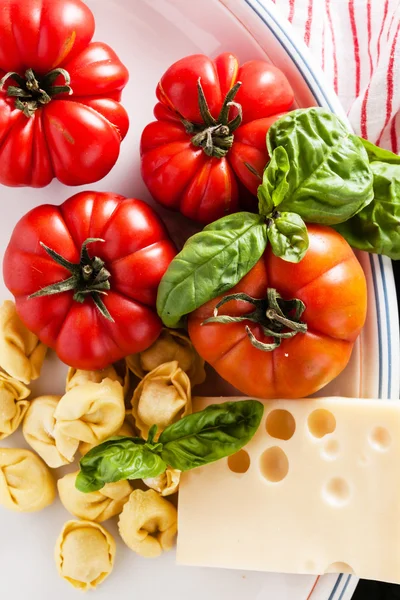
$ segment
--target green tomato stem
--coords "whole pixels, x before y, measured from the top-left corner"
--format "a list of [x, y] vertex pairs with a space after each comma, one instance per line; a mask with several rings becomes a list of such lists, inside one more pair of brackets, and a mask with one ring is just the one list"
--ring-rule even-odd
[[[191, 123], [183, 118], [182, 122], [188, 134], [194, 134], [191, 141], [194, 146], [201, 148], [207, 156], [221, 158], [225, 156], [233, 145], [234, 137], [233, 133], [240, 125], [242, 121], [242, 109], [241, 105], [233, 101], [242, 83], [238, 82], [230, 89], [225, 98], [220, 112], [217, 119], [212, 116], [199, 78], [197, 83], [199, 108], [204, 124], [200, 125]], [[229, 120], [229, 112], [232, 107], [236, 107], [238, 114], [231, 120]]]
[[104, 239], [94, 238], [88, 238], [82, 245], [80, 259], [80, 263], [72, 263], [55, 251], [47, 246], [42, 241], [40, 244], [51, 258], [59, 265], [70, 271], [71, 276], [64, 280], [49, 285], [30, 295], [29, 298], [34, 298], [52, 295], [70, 291], [74, 291], [73, 300], [79, 303], [83, 303], [89, 294], [99, 312], [109, 321], [114, 322], [114, 320], [110, 314], [103, 301], [100, 295], [106, 295], [110, 287], [109, 279], [111, 275], [106, 268], [103, 260], [96, 256], [91, 258], [87, 250], [87, 245], [96, 242], [104, 242]]
[[[8, 72], [0, 81], [0, 92], [4, 89], [8, 80], [12, 80], [18, 84], [18, 86], [8, 85], [7, 90], [7, 96], [15, 98], [15, 106], [24, 113], [27, 118], [32, 117], [37, 109], [49, 103], [55, 95], [66, 93], [70, 95], [74, 92], [70, 86], [70, 74], [64, 69], [58, 68], [51, 71], [41, 78], [30, 68], [25, 71], [25, 78], [15, 72]], [[60, 75], [64, 78], [64, 85], [55, 87], [54, 82]]]
[[[300, 333], [306, 333], [307, 329], [307, 324], [301, 321], [300, 319], [306, 307], [304, 303], [299, 299], [284, 300], [274, 288], [268, 288], [266, 298], [258, 299], [252, 297], [245, 293], [238, 293], [225, 296], [216, 306], [214, 310], [214, 316], [204, 321], [201, 325], [206, 325], [210, 323], [218, 323], [222, 324], [244, 322], [249, 321], [259, 325], [264, 335], [273, 339], [271, 343], [262, 342], [256, 338], [248, 325], [245, 326], [245, 330], [252, 345], [260, 350], [269, 352], [274, 350], [279, 347], [283, 339], [291, 338]], [[235, 317], [224, 315], [218, 315], [219, 308], [230, 301], [244, 301], [253, 304], [256, 308], [251, 312], [243, 316]]]

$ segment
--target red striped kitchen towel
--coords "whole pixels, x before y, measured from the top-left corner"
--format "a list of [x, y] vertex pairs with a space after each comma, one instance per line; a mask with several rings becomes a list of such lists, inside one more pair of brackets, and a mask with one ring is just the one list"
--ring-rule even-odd
[[285, 15], [310, 48], [313, 55], [318, 60], [339, 97], [357, 134], [397, 153], [400, 151], [400, 0], [273, 0], [281, 13]]

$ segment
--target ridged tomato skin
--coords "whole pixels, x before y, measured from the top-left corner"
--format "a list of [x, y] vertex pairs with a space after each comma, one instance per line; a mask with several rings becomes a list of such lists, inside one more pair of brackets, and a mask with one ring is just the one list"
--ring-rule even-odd
[[[308, 225], [310, 246], [303, 260], [296, 264], [287, 262], [275, 256], [269, 246], [264, 255], [247, 275], [228, 294], [243, 292], [255, 298], [265, 298], [268, 288], [276, 289], [285, 300], [297, 298], [304, 302], [306, 308], [301, 318], [307, 325], [307, 333], [298, 333], [290, 339], [283, 339], [280, 346], [269, 352], [258, 349], [252, 345], [245, 329], [247, 325], [258, 340], [265, 343], [272, 343], [272, 338], [264, 335], [258, 324], [246, 321], [225, 324], [217, 323], [201, 324], [212, 315], [222, 295], [205, 304], [189, 316], [189, 335], [198, 353], [226, 380], [246, 395], [262, 398], [303, 398], [315, 392], [334, 379], [347, 365], [355, 342], [365, 322], [367, 306], [367, 287], [364, 273], [352, 249], [340, 235], [330, 228], [317, 225]], [[220, 315], [244, 316], [255, 308], [247, 302], [232, 300], [219, 309]]]
[[[47, 345], [55, 350], [62, 361], [75, 368], [90, 370], [101, 369], [126, 356], [144, 350], [156, 340], [163, 326], [155, 309], [158, 285], [169, 264], [176, 254], [176, 250], [161, 221], [152, 208], [140, 200], [111, 193], [87, 191], [76, 194], [59, 206], [41, 205], [28, 212], [16, 225], [5, 253], [3, 264], [3, 273], [5, 284], [14, 296], [18, 314], [25, 325]], [[87, 247], [90, 257], [100, 257], [109, 273], [110, 290], [101, 297], [113, 320], [107, 320], [99, 311], [89, 294], [81, 304], [73, 299], [74, 291], [68, 291], [53, 295], [30, 298], [30, 295], [50, 285], [67, 279], [72, 273], [52, 259], [40, 243], [41, 242], [74, 264], [79, 263], [81, 247], [88, 238], [97, 238], [105, 241], [92, 243]]]
[[[154, 114], [157, 120], [146, 126], [141, 136], [141, 170], [143, 179], [155, 200], [165, 206], [201, 223], [209, 223], [225, 215], [249, 206], [256, 208], [256, 194], [264, 168], [269, 158], [266, 146], [266, 135], [270, 126], [292, 106], [294, 97], [292, 89], [285, 75], [276, 67], [265, 61], [256, 60], [247, 62], [240, 66], [238, 60], [233, 54], [223, 53], [213, 60], [201, 54], [186, 57], [173, 64], [160, 79], [156, 92], [158, 102], [155, 107]], [[195, 134], [208, 128], [199, 107], [198, 87], [200, 81], [211, 116], [217, 120], [227, 94], [237, 83], [242, 82], [233, 100], [241, 105], [242, 123], [233, 132], [233, 142], [224, 156], [209, 155], [193, 141]], [[247, 197], [241, 202], [243, 188], [255, 197], [250, 204]], [[232, 105], [229, 111], [229, 120], [238, 115], [238, 106]]]
[[[120, 102], [122, 92], [129, 79], [128, 71], [114, 51], [104, 42], [91, 42], [95, 27], [94, 18], [89, 8], [80, 0], [3, 0], [0, 13], [1, 46], [0, 51], [0, 77], [15, 71], [24, 80], [28, 68], [33, 70], [39, 84], [46, 80], [44, 76], [56, 69], [64, 69], [70, 77], [71, 93], [56, 93], [47, 104], [38, 103], [36, 108], [29, 117], [16, 105], [16, 98], [7, 96], [8, 85], [22, 87], [11, 78], [6, 81], [0, 94], [0, 185], [42, 187], [47, 185], [55, 178], [67, 185], [83, 185], [100, 180], [111, 170], [118, 158], [121, 143], [129, 128], [128, 114]], [[66, 83], [64, 76], [60, 74], [51, 85], [62, 86]]]

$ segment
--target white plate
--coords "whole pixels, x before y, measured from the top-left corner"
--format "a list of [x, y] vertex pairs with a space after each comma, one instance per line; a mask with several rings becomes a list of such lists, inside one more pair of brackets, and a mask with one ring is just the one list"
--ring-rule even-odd
[[[142, 129], [152, 118], [156, 84], [160, 76], [171, 63], [187, 54], [202, 52], [211, 55], [230, 50], [236, 53], [241, 61], [256, 58], [267, 58], [285, 71], [294, 87], [298, 106], [322, 105], [345, 117], [335, 95], [323, 82], [323, 75], [313, 64], [303, 43], [294, 40], [290, 26], [280, 19], [270, 0], [87, 0], [95, 15], [97, 24], [96, 38], [110, 44], [130, 70], [131, 78], [122, 99], [130, 114], [131, 126], [118, 163], [108, 177], [90, 188], [111, 191], [150, 200], [139, 174], [139, 140]], [[113, 574], [95, 593], [98, 600], [117, 598], [159, 598], [173, 600], [189, 597], [193, 600], [350, 600], [358, 579], [347, 575], [302, 576], [194, 568], [176, 567], [174, 552], [153, 560], [141, 559], [118, 542], [116, 565]], [[359, 255], [368, 280], [369, 306], [367, 324], [347, 369], [325, 392], [339, 395], [399, 398], [399, 348], [397, 306], [390, 262], [385, 259]], [[0, 510], [0, 558], [1, 596], [10, 600], [72, 600], [78, 594], [58, 577], [53, 559], [53, 547], [62, 525], [71, 516], [57, 503], [40, 514], [20, 515]], [[77, 191], [54, 182], [44, 190], [0, 188], [3, 211], [0, 226], [0, 257], [4, 251], [13, 226], [28, 209], [43, 202], [59, 203]], [[65, 368], [51, 355], [46, 363], [43, 376], [34, 387], [34, 393], [62, 393]], [[168, 216], [168, 226], [173, 236], [182, 242], [181, 220], [165, 211], [159, 211]], [[21, 435], [17, 434], [2, 445], [25, 446]], [[117, 535], [116, 523], [111, 521], [105, 526]], [[0, 296], [7, 298], [8, 294], [0, 281]], [[221, 384], [218, 393], [230, 393]]]

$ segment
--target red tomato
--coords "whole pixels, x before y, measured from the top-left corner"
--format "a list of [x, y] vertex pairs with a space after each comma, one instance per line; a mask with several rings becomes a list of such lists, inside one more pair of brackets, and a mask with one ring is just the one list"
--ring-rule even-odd
[[[184, 58], [172, 65], [161, 78], [156, 91], [159, 102], [155, 107], [154, 112], [157, 121], [151, 123], [144, 129], [141, 140], [142, 176], [154, 199], [169, 208], [180, 211], [189, 218], [207, 223], [239, 209], [239, 196], [248, 191], [255, 196], [268, 156], [266, 145], [266, 134], [269, 128], [293, 103], [293, 92], [289, 83], [281, 71], [269, 63], [259, 60], [250, 61], [239, 67], [238, 58], [225, 52], [213, 60], [203, 55], [195, 55]], [[201, 108], [201, 89], [206, 100]], [[252, 204], [254, 209], [257, 205], [254, 197]]]
[[[217, 315], [246, 316], [257, 308], [259, 312], [257, 322], [247, 320], [230, 323], [215, 322], [201, 325], [205, 320], [213, 316], [214, 309], [222, 297], [217, 298], [205, 304], [189, 317], [189, 335], [196, 349], [203, 358], [212, 365], [221, 376], [245, 394], [262, 398], [299, 398], [307, 396], [318, 390], [336, 377], [348, 363], [354, 343], [366, 319], [367, 295], [365, 276], [361, 267], [348, 243], [332, 229], [316, 225], [308, 226], [310, 245], [305, 258], [297, 264], [287, 262], [275, 256], [269, 248], [255, 266], [229, 294], [234, 294], [242, 292], [254, 298], [263, 300], [255, 305], [244, 301], [232, 300], [221, 306]], [[293, 321], [300, 321], [304, 325], [285, 326], [276, 311], [267, 313], [272, 304], [265, 301], [268, 296], [268, 290], [276, 290], [283, 298], [277, 302], [283, 313]], [[272, 344], [274, 339], [263, 330], [263, 326], [281, 334], [291, 332], [293, 327], [301, 330], [290, 338], [275, 339], [275, 349], [258, 349], [258, 342]], [[306, 305], [303, 314], [296, 320], [293, 303], [284, 302], [296, 298]]]
[[0, 76], [2, 83], [0, 94], [0, 183], [5, 185], [41, 187], [47, 185], [55, 177], [66, 185], [81, 185], [100, 180], [110, 171], [118, 158], [121, 141], [126, 135], [129, 125], [128, 115], [120, 103], [121, 93], [128, 80], [127, 70], [110, 47], [100, 42], [91, 42], [95, 27], [94, 18], [89, 8], [80, 0], [2, 0], [0, 14]]
[[[152, 344], [159, 335], [162, 325], [155, 311], [157, 289], [161, 278], [177, 252], [157, 214], [144, 202], [110, 193], [81, 192], [65, 201], [61, 206], [41, 205], [28, 212], [16, 225], [4, 257], [3, 270], [5, 284], [15, 297], [17, 311], [24, 324], [47, 345], [55, 349], [61, 360], [76, 368], [91, 370], [101, 369], [127, 355], [142, 351]], [[30, 297], [34, 294], [58, 282], [60, 293]], [[52, 257], [42, 244], [60, 255]], [[87, 249], [84, 243], [88, 239]]]

